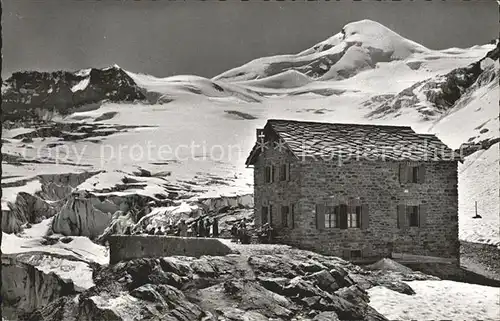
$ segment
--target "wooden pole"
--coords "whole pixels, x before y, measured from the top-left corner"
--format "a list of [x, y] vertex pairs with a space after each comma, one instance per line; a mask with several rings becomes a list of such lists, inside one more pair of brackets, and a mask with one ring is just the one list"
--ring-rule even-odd
[[475, 201], [475, 216], [477, 217], [478, 216], [477, 209], [477, 201]]

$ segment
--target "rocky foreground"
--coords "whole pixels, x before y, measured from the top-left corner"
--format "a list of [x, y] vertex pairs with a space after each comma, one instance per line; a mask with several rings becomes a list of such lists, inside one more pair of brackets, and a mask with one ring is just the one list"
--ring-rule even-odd
[[142, 259], [119, 263], [115, 265], [96, 268], [93, 277], [95, 286], [81, 293], [64, 294], [50, 303], [18, 318], [25, 320], [203, 320], [316, 320], [387, 320], [369, 305], [369, 298], [366, 289], [380, 285], [410, 296], [415, 292], [403, 281], [436, 279], [393, 263], [389, 269], [365, 270], [341, 259], [274, 245], [231, 245], [240, 253], [219, 257], [204, 256], [200, 258], [180, 257], [168, 257], [157, 259]]

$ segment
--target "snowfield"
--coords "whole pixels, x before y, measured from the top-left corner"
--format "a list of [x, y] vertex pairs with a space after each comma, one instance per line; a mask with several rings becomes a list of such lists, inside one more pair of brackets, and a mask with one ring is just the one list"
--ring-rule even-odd
[[[467, 158], [465, 162], [459, 165], [459, 238], [466, 241], [490, 244], [500, 246], [499, 215], [500, 211], [499, 198], [499, 179], [500, 173], [499, 154], [500, 152], [499, 143], [485, 151], [479, 151]], [[473, 218], [475, 215], [475, 203], [477, 200], [477, 212], [482, 218]]]
[[396, 292], [380, 286], [374, 287], [368, 290], [370, 297], [370, 305], [390, 320], [446, 320], [463, 321], [472, 320], [497, 321], [500, 315], [500, 292], [498, 288], [443, 280], [441, 281], [411, 281], [406, 283], [412, 287], [416, 293], [415, 295], [407, 295]]
[[21, 235], [19, 236], [2, 232], [2, 255], [5, 257], [14, 257], [21, 254], [23, 262], [34, 266], [38, 270], [47, 274], [54, 273], [63, 280], [70, 280], [75, 284], [75, 289], [80, 291], [88, 289], [94, 286], [92, 277], [93, 271], [89, 264], [90, 262], [106, 266], [109, 262], [109, 252], [107, 248], [96, 244], [87, 238], [74, 236], [69, 243], [58, 242], [52, 245], [42, 244], [43, 238], [48, 231], [53, 218], [45, 220], [38, 224], [34, 224], [31, 228], [25, 229]]
[[23, 192], [33, 194], [41, 190], [41, 183], [37, 180], [33, 180], [26, 183], [26, 184], [21, 186], [8, 188], [2, 188], [2, 200], [1, 202], [2, 210], [9, 210], [8, 203], [15, 203], [18, 192]]
[[72, 240], [69, 244], [58, 242], [52, 245], [45, 245], [41, 243], [43, 237], [47, 232], [52, 219], [50, 218], [41, 223], [33, 225], [31, 229], [26, 229], [26, 232], [20, 236], [4, 233], [2, 235], [2, 251], [3, 255], [9, 255], [23, 253], [41, 253], [54, 254], [71, 257], [75, 258], [84, 262], [93, 262], [103, 265], [107, 265], [109, 261], [109, 254], [107, 248], [94, 243], [86, 237], [71, 236]]

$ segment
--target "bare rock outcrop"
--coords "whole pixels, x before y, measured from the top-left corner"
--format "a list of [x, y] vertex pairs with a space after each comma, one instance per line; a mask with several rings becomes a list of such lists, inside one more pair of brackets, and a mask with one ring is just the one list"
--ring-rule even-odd
[[[493, 61], [498, 60], [499, 56], [499, 43], [495, 48], [487, 53], [482, 59], [465, 67], [454, 69], [447, 74], [441, 75], [418, 82], [400, 92], [394, 96], [386, 96], [387, 99], [381, 103], [369, 113], [365, 117], [376, 119], [386, 117], [389, 115], [397, 117], [402, 109], [409, 108], [417, 110], [422, 116], [425, 119], [439, 115], [451, 109], [459, 100], [463, 95], [479, 86], [485, 86], [498, 78], [498, 72], [495, 67], [487, 63], [488, 60]], [[423, 96], [425, 101], [421, 101], [417, 95]], [[373, 105], [373, 101], [368, 101], [367, 104]]]
[[21, 192], [17, 195], [15, 203], [8, 203], [9, 211], [4, 211], [2, 218], [2, 230], [8, 233], [14, 233], [22, 231], [22, 226], [27, 223], [33, 224], [41, 222], [44, 218], [52, 217], [56, 212], [56, 210], [38, 196], [23, 192]]
[[42, 308], [51, 302], [61, 297], [74, 294], [75, 290], [73, 281], [63, 280], [54, 273], [45, 273], [38, 269], [33, 265], [11, 258], [4, 258], [2, 260], [2, 285], [1, 290], [3, 315], [11, 320], [20, 318], [22, 315], [31, 313], [37, 309]]
[[[14, 202], [7, 203], [8, 210], [3, 210], [2, 221], [2, 230], [7, 233], [16, 233], [21, 231], [25, 223], [33, 224], [40, 223], [44, 218], [49, 218], [55, 215], [59, 212], [66, 199], [71, 193], [74, 188], [90, 177], [98, 172], [85, 172], [81, 173], [74, 173], [47, 175], [41, 175], [32, 179], [40, 182], [41, 190], [32, 194], [25, 192], [18, 193]], [[23, 185], [27, 182], [21, 182]], [[5, 188], [9, 186], [2, 186]]]
[[76, 108], [106, 101], [116, 102], [142, 100], [146, 99], [142, 91], [128, 74], [116, 65], [110, 68], [98, 69], [94, 68], [75, 72], [62, 71], [50, 72], [40, 72], [36, 71], [16, 72], [2, 83], [2, 120], [14, 120], [43, 119], [48, 120], [56, 113], [66, 115]]
[[[368, 305], [369, 297], [366, 290], [381, 274], [364, 270], [338, 258], [323, 256], [301, 250], [289, 250], [281, 255], [272, 255], [272, 249], [262, 254], [253, 253], [250, 247], [250, 255], [204, 256], [199, 258], [185, 257], [168, 257], [157, 259], [139, 259], [115, 264], [96, 271], [94, 277], [96, 286], [79, 295], [61, 298], [34, 312], [29, 320], [55, 320], [88, 320], [103, 319], [116, 320], [171, 320], [184, 321], [195, 320], [214, 321], [223, 319], [232, 321], [255, 320], [361, 320], [382, 321], [387, 319]], [[409, 278], [413, 271], [401, 274]]]

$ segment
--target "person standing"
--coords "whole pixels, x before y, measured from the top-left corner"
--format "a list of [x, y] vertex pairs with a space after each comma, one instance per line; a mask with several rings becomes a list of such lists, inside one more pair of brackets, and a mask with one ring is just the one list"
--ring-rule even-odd
[[184, 219], [182, 219], [179, 224], [179, 236], [183, 237], [187, 237], [187, 227], [186, 223]]
[[196, 220], [193, 224], [194, 236], [197, 237], [199, 236], [199, 220]]
[[218, 220], [216, 217], [213, 219], [212, 226], [212, 234], [214, 238], [218, 238], [219, 237], [218, 224]]
[[231, 231], [232, 241], [237, 243], [238, 239], [238, 228], [237, 223], [234, 223], [231, 228]]
[[210, 234], [211, 224], [209, 219], [208, 216], [205, 220], [205, 237], [210, 237]]
[[199, 221], [199, 237], [204, 237], [205, 235], [205, 228], [203, 219], [200, 218]]
[[240, 243], [244, 244], [248, 244], [248, 234], [246, 228], [246, 220], [247, 219], [243, 218], [240, 223], [240, 231], [239, 235]]

